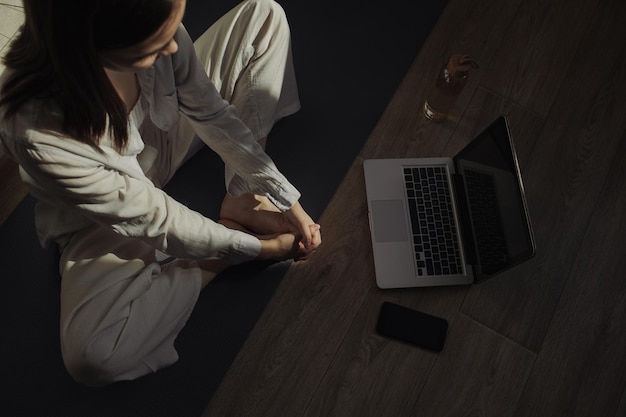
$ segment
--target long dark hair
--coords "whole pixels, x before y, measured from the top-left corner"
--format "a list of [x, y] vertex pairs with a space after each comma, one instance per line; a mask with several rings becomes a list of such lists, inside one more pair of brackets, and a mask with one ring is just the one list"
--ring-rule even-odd
[[23, 0], [25, 11], [25, 22], [5, 56], [4, 63], [10, 73], [0, 92], [0, 106], [6, 106], [5, 117], [9, 118], [16, 113], [23, 104], [33, 98], [54, 98], [64, 112], [64, 130], [79, 140], [97, 147], [102, 136], [107, 131], [107, 118], [115, 146], [119, 151], [126, 146], [128, 139], [128, 120], [126, 107], [106, 75], [98, 53], [102, 51], [126, 47], [139, 43], [154, 33], [171, 16], [175, 0]]

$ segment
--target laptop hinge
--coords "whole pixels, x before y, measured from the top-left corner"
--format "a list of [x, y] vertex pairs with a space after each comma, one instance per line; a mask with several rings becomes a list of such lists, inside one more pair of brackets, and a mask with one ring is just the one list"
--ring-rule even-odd
[[464, 185], [463, 178], [460, 174], [453, 173], [452, 175], [453, 185], [455, 189], [455, 197], [458, 209], [459, 219], [461, 227], [461, 233], [466, 261], [467, 264], [474, 265], [478, 264], [474, 234], [471, 225], [471, 221], [468, 203]]

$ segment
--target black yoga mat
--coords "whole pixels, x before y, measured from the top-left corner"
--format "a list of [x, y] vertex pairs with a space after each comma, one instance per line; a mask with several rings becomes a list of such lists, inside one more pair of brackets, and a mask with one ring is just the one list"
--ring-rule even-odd
[[[98, 389], [84, 387], [74, 382], [64, 369], [59, 348], [58, 325], [60, 279], [57, 269], [58, 255], [55, 249], [42, 249], [36, 240], [33, 219], [34, 199], [28, 196], [0, 228], [0, 268], [3, 284], [0, 315], [3, 337], [0, 349], [1, 374], [5, 382], [0, 392], [0, 414], [8, 416], [153, 417], [193, 417], [201, 414], [287, 269], [290, 263], [252, 263], [228, 270], [203, 291], [192, 316], [175, 343], [181, 358], [175, 365], [136, 380]], [[300, 112], [279, 122], [269, 136], [268, 151], [279, 167], [303, 194], [301, 202], [314, 218], [318, 218], [381, 114], [445, 5], [445, 0], [410, 2], [395, 0], [371, 4], [361, 1], [323, 0], [315, 2], [281, 0], [291, 25], [294, 57], [302, 105]], [[217, 155], [205, 149], [186, 164], [166, 188], [170, 194], [194, 209], [215, 219], [223, 191], [223, 166]], [[194, 39], [237, 2], [232, 0], [188, 0], [185, 25]]]

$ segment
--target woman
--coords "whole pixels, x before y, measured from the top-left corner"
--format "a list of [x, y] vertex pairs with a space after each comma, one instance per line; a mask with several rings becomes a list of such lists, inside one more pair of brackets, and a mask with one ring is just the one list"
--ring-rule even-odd
[[[7, 153], [19, 164], [22, 178], [39, 202], [36, 213], [37, 230], [43, 246], [55, 242], [61, 250], [60, 271], [62, 277], [60, 330], [63, 358], [70, 375], [85, 384], [97, 386], [135, 378], [174, 363], [178, 357], [172, 344], [191, 313], [200, 290], [229, 265], [257, 259], [282, 259], [307, 256], [321, 244], [320, 229], [298, 203], [299, 193], [285, 178], [262, 149], [268, 133], [276, 121], [300, 108], [290, 54], [289, 30], [283, 10], [273, 0], [245, 0], [192, 43], [181, 23], [186, 0], [104, 0], [87, 2], [24, 0], [26, 23], [5, 57], [6, 72], [0, 80], [0, 139]], [[161, 189], [184, 162], [206, 144], [225, 160], [227, 195], [223, 201], [219, 224], [176, 202]], [[165, 253], [174, 260], [158, 263], [156, 253]]]

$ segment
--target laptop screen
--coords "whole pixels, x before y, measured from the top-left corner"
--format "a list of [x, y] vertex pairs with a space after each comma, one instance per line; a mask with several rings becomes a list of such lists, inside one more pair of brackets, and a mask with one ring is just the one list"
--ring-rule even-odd
[[473, 245], [468, 245], [475, 253], [468, 257], [475, 260], [474, 271], [476, 281], [484, 280], [528, 259], [535, 254], [535, 245], [517, 159], [506, 118], [501, 116], [460, 152], [454, 158], [456, 170], [462, 181], [464, 193], [462, 207], [466, 207], [465, 220], [470, 230], [466, 226], [466, 233], [472, 236]]

